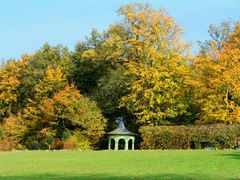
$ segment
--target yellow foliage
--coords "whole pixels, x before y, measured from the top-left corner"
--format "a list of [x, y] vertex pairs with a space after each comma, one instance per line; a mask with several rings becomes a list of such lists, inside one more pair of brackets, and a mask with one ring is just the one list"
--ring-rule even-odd
[[2, 116], [7, 116], [11, 114], [13, 108], [13, 104], [17, 101], [17, 93], [16, 91], [20, 84], [21, 72], [22, 69], [26, 66], [27, 66], [27, 62], [23, 59], [24, 60], [15, 61], [11, 60], [7, 61], [7, 62], [4, 67], [1, 68], [0, 73], [0, 105], [1, 103], [0, 114]]
[[54, 67], [48, 66], [47, 70], [46, 70], [44, 78], [36, 85], [35, 89], [36, 95], [35, 94], [35, 99], [42, 99], [43, 97], [48, 98], [46, 97], [51, 97], [56, 91], [63, 88], [67, 84], [67, 80], [65, 76], [62, 71], [62, 68], [60, 67], [52, 68]]
[[182, 32], [182, 30], [175, 22], [172, 17], [167, 15], [167, 13], [163, 10], [158, 11], [147, 5], [139, 3], [121, 7], [118, 12], [125, 17], [124, 26], [128, 33], [128, 37], [123, 44], [126, 44], [127, 50], [127, 56], [129, 60], [125, 65], [127, 74], [133, 77], [134, 81], [129, 86], [130, 93], [121, 99], [120, 107], [125, 107], [136, 115], [139, 123], [153, 125], [166, 124], [168, 123], [167, 118], [174, 118], [179, 115], [186, 113], [187, 105], [183, 97], [185, 92], [184, 89], [184, 81], [187, 80], [188, 69], [183, 58], [186, 53], [185, 51], [189, 45], [184, 43], [179, 36]]
[[4, 124], [3, 122], [4, 138], [9, 140], [13, 145], [17, 145], [23, 136], [23, 135], [27, 129], [26, 125], [24, 121], [21, 116], [21, 114], [19, 114], [16, 116], [12, 115], [5, 119]]
[[196, 93], [195, 97], [197, 102], [201, 104], [202, 111], [199, 115], [198, 123], [202, 124], [209, 123], [221, 123], [221, 122], [230, 124], [235, 123], [240, 123], [239, 109], [240, 107], [240, 75], [240, 49], [238, 45], [240, 37], [238, 40], [239, 34], [239, 24], [237, 24], [233, 33], [230, 37], [230, 40], [225, 43], [223, 49], [217, 53], [215, 57], [208, 56], [206, 57], [201, 55], [197, 57], [194, 63], [195, 76], [195, 84], [198, 84], [199, 89], [196, 89]]

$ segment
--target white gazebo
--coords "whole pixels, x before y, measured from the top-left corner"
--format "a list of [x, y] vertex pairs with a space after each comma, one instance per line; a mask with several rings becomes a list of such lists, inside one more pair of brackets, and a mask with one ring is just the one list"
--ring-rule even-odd
[[[128, 130], [127, 129], [124, 125], [123, 119], [122, 117], [118, 117], [116, 121], [117, 121], [118, 125], [118, 127], [114, 130], [108, 133], [107, 132], [108, 138], [108, 149], [111, 150], [117, 150], [121, 149], [126, 150], [134, 150], [135, 136], [138, 134], [133, 133]], [[114, 144], [114, 147], [111, 147], [111, 144]]]

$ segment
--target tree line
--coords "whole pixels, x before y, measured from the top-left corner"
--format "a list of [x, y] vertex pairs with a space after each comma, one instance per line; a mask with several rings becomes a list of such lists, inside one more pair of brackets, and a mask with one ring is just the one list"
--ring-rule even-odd
[[200, 43], [200, 52], [194, 56], [190, 54], [191, 43], [185, 43], [181, 38], [183, 30], [174, 20], [171, 16], [161, 9], [157, 10], [146, 4], [135, 3], [123, 6], [116, 12], [123, 17], [120, 22], [110, 25], [108, 29], [100, 33], [95, 28], [85, 40], [76, 44], [74, 51], [70, 51], [62, 45], [52, 46], [46, 43], [43, 47], [32, 55], [24, 54], [20, 60], [9, 59], [1, 66], [0, 77], [0, 127], [1, 143], [16, 149], [38, 149], [64, 147], [68, 147], [85, 149], [96, 148], [104, 132], [114, 128], [114, 118], [123, 116], [131, 130], [136, 131], [141, 126], [162, 126], [212, 124], [235, 124], [240, 122], [240, 22], [232, 23], [224, 20], [219, 26], [210, 25], [209, 30], [209, 39]]

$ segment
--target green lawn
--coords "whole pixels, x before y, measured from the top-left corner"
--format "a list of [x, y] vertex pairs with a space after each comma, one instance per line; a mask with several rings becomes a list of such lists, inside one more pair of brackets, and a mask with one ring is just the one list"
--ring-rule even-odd
[[167, 150], [165, 151], [62, 151], [50, 152], [46, 151], [0, 152], [0, 179], [73, 179], [240, 179], [240, 151], [202, 151], [198, 150], [180, 151]]

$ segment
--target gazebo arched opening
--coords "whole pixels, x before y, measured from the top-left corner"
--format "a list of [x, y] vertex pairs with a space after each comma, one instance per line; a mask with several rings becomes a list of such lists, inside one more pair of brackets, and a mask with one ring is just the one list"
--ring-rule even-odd
[[131, 139], [129, 139], [128, 143], [128, 147], [129, 149], [133, 149], [133, 140]]
[[112, 137], [110, 140], [110, 149], [113, 150], [114, 150], [115, 146], [115, 141]]
[[118, 149], [121, 150], [125, 150], [125, 143], [126, 145], [125, 139], [119, 139], [118, 145]]

